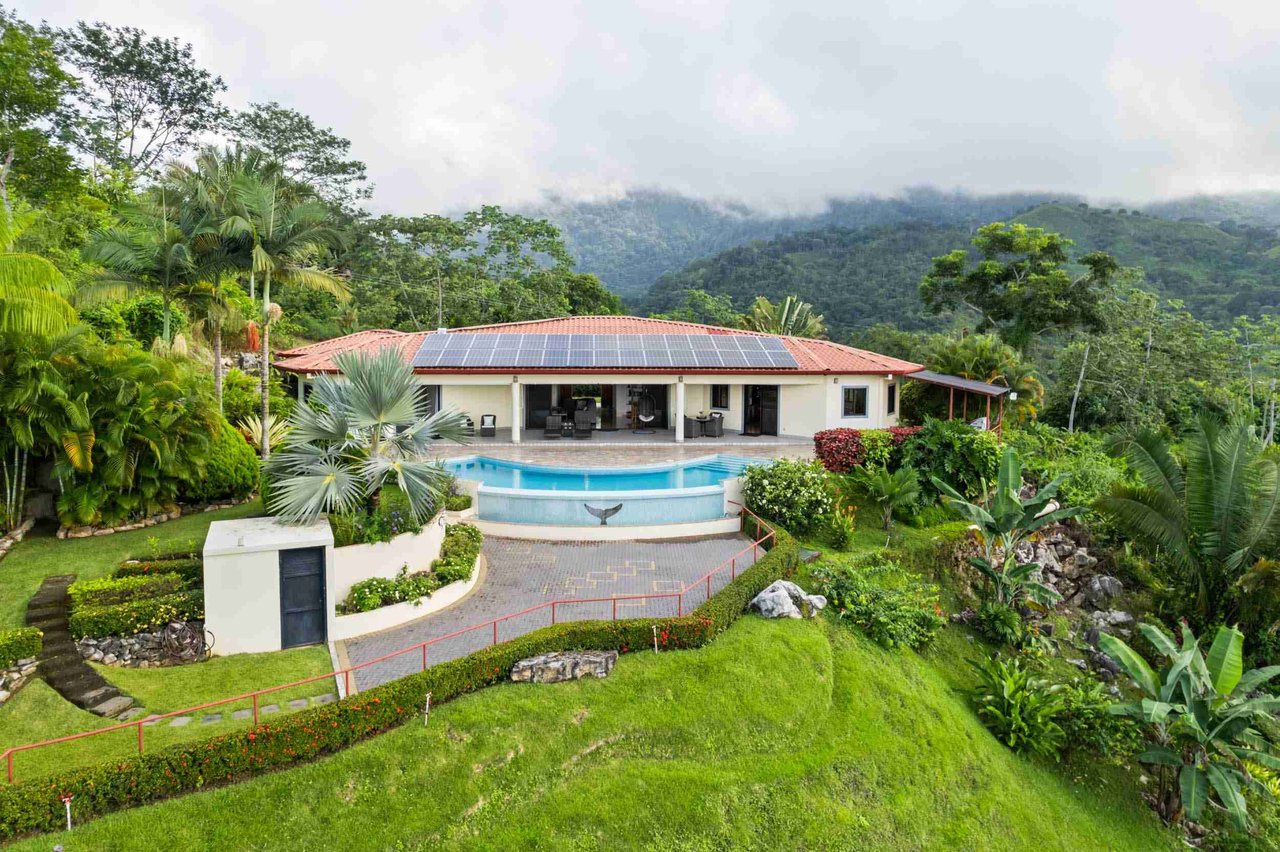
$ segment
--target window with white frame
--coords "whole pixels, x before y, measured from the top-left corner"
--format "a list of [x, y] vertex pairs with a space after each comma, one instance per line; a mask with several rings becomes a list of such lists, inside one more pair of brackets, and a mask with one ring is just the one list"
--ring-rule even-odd
[[868, 386], [843, 386], [842, 391], [842, 417], [848, 418], [859, 417], [866, 417], [868, 413]]
[[897, 395], [897, 387], [896, 383], [892, 383], [887, 386], [887, 396], [886, 413], [891, 416], [896, 413]]
[[730, 398], [729, 385], [725, 384], [711, 385], [711, 409], [717, 409], [726, 410], [730, 408]]

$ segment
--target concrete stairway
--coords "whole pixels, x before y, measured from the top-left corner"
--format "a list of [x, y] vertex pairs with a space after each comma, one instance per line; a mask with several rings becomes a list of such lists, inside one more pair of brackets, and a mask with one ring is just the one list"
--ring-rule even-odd
[[128, 714], [135, 704], [134, 699], [123, 694], [86, 663], [69, 635], [68, 620], [68, 588], [75, 578], [73, 574], [46, 578], [37, 593], [27, 604], [26, 624], [39, 628], [44, 634], [42, 651], [39, 656], [39, 672], [53, 689], [73, 704], [97, 715], [112, 719]]

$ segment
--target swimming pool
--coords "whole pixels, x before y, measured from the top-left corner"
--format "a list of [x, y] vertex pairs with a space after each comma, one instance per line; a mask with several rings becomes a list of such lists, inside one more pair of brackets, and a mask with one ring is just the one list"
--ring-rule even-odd
[[569, 526], [600, 524], [601, 515], [617, 509], [605, 518], [609, 525], [658, 525], [718, 519], [737, 512], [728, 502], [740, 498], [736, 480], [749, 465], [771, 463], [766, 460], [719, 454], [685, 462], [628, 467], [555, 467], [476, 456], [444, 461], [444, 468], [460, 479], [477, 483], [477, 517], [484, 520]]

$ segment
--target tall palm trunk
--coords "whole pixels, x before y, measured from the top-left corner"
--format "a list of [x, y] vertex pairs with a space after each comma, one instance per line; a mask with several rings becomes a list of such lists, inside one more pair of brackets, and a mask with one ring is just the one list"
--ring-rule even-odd
[[269, 269], [264, 272], [261, 333], [260, 338], [260, 414], [262, 427], [260, 452], [263, 459], [267, 459], [270, 454], [269, 429], [267, 428], [269, 412], [269, 324], [270, 288], [271, 278]]
[[213, 334], [213, 372], [215, 395], [217, 402], [219, 413], [223, 414], [223, 375], [222, 352], [222, 327], [221, 322], [214, 323]]

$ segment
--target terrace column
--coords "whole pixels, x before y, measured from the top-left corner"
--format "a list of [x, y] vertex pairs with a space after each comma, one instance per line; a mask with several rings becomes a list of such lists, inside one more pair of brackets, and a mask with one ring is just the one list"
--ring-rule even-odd
[[521, 398], [522, 386], [519, 381], [518, 376], [513, 376], [511, 385], [512, 437], [512, 443], [518, 444], [521, 440]]
[[685, 395], [685, 385], [683, 377], [679, 377], [676, 385], [675, 402], [676, 406], [675, 415], [675, 439], [677, 443], [682, 443], [684, 439]]

